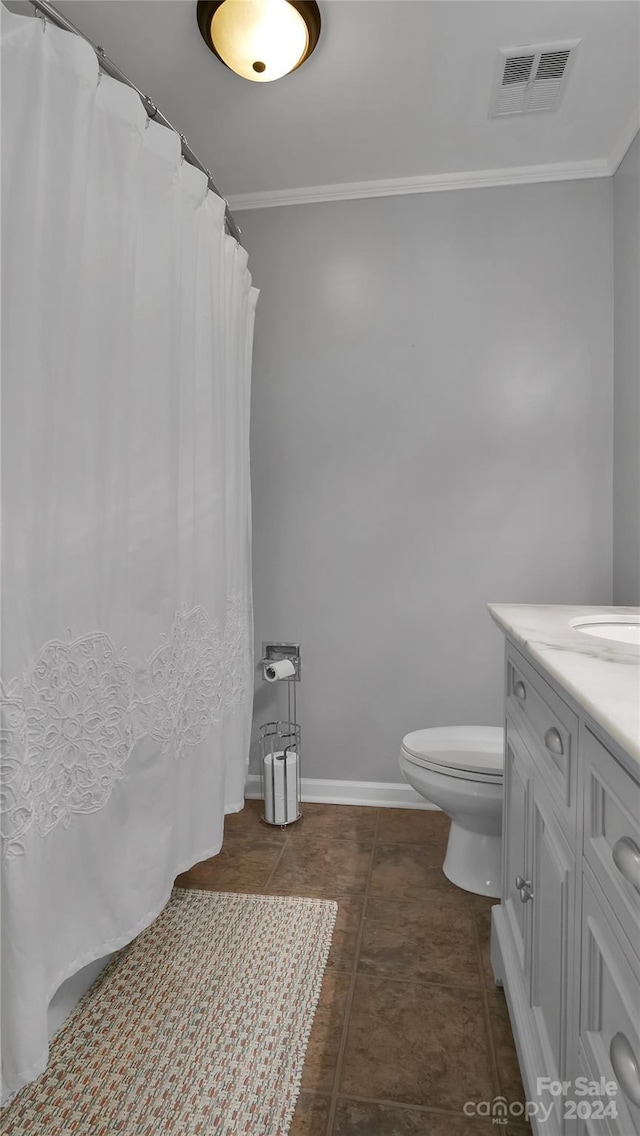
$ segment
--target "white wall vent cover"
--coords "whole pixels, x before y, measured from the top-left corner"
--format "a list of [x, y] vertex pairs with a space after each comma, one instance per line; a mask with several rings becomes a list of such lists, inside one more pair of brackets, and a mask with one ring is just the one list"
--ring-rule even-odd
[[500, 49], [492, 91], [489, 117], [557, 110], [563, 95], [580, 39], [541, 45], [528, 45], [518, 48]]

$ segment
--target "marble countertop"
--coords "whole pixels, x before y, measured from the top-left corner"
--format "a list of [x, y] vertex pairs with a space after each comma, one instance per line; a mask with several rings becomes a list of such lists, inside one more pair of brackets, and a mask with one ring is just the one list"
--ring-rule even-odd
[[640, 647], [586, 635], [573, 627], [570, 621], [595, 617], [616, 616], [615, 621], [623, 621], [625, 616], [636, 621], [640, 616], [640, 608], [596, 606], [489, 604], [488, 608], [493, 619], [516, 645], [526, 649], [527, 653], [581, 705], [589, 716], [640, 765]]

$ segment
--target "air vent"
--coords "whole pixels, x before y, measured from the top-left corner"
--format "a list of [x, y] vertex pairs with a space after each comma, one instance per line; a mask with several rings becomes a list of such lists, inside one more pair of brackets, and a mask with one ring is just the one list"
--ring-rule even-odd
[[548, 44], [501, 50], [498, 58], [489, 111], [490, 117], [556, 110], [560, 103], [574, 60], [579, 39], [555, 44]]

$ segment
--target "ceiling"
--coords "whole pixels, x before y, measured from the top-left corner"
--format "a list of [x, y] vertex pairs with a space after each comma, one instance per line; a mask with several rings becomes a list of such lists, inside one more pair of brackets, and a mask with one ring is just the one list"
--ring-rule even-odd
[[[304, 187], [325, 187], [314, 199], [345, 194], [352, 182], [365, 194], [383, 183], [431, 182], [481, 171], [480, 180], [508, 170], [519, 180], [536, 180], [535, 171], [566, 173], [577, 163], [575, 176], [612, 172], [637, 127], [640, 77], [640, 4], [634, 0], [319, 0], [323, 27], [315, 53], [297, 72], [271, 84], [250, 83], [229, 71], [207, 49], [197, 28], [195, 0], [53, 0], [57, 7], [110, 56], [185, 135], [233, 207], [305, 198]], [[498, 48], [577, 38], [581, 41], [562, 104], [557, 112], [489, 119], [488, 105]]]

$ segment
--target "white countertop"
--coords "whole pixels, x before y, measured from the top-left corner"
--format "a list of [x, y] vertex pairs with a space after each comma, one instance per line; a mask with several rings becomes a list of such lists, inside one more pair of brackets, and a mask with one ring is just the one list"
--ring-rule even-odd
[[591, 718], [636, 761], [640, 764], [640, 647], [587, 635], [573, 628], [570, 621], [612, 615], [619, 621], [625, 617], [636, 620], [640, 617], [640, 608], [595, 606], [488, 604], [493, 619], [515, 644], [526, 649], [529, 655], [579, 703]]

